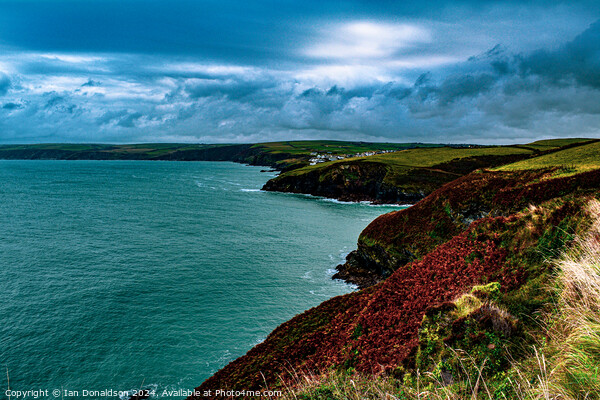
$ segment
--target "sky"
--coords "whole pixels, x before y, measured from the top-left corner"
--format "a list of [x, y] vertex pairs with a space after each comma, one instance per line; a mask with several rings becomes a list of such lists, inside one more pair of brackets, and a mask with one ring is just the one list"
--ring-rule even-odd
[[454, 143], [524, 143], [543, 138], [568, 137], [600, 137], [600, 1], [593, 1], [339, 0], [167, 0], [0, 0], [0, 143], [138, 143], [145, 142], [228, 143], [310, 139]]

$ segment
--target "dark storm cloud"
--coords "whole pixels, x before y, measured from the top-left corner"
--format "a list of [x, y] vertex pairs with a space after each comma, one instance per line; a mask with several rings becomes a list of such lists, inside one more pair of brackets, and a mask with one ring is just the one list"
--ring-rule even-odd
[[275, 87], [276, 83], [272, 81], [260, 80], [222, 79], [213, 79], [192, 79], [185, 85], [185, 90], [191, 98], [195, 99], [209, 97], [214, 97], [223, 96], [231, 100], [239, 100], [248, 99], [252, 100], [256, 94], [266, 89]]
[[600, 22], [595, 22], [589, 28], [579, 35], [572, 41], [554, 51], [540, 50], [522, 59], [521, 66], [524, 74], [534, 74], [539, 75], [551, 80], [555, 83], [563, 82], [566, 80], [573, 79], [579, 84], [596, 88], [600, 87]]
[[94, 87], [99, 86], [102, 84], [99, 82], [95, 81], [91, 79], [87, 79], [89, 80], [80, 86], [85, 87]]
[[0, 72], [0, 96], [2, 96], [6, 94], [10, 88], [11, 86], [11, 82], [8, 76], [7, 75]]
[[23, 105], [18, 103], [8, 102], [10, 103], [7, 103], [3, 104], [2, 108], [6, 110], [12, 110], [19, 109], [23, 107]]

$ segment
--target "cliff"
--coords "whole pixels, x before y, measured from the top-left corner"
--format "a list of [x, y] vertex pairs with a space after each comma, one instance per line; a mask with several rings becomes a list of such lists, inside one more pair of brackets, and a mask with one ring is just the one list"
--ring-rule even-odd
[[[537, 157], [499, 167], [494, 170], [480, 170], [446, 184], [422, 201], [408, 209], [383, 215], [372, 222], [359, 236], [357, 249], [349, 254], [345, 263], [337, 267], [338, 271], [335, 277], [365, 287], [384, 279], [397, 269], [409, 262], [422, 257], [437, 246], [463, 231], [474, 221], [487, 216], [508, 216], [531, 204], [535, 204], [576, 191], [584, 193], [596, 190], [599, 186], [599, 167], [594, 166], [600, 156], [600, 142], [595, 141], [576, 146], [570, 145]], [[525, 163], [528, 168], [516, 169]]]
[[518, 147], [460, 148], [445, 147], [433, 149], [412, 149], [394, 153], [339, 161], [304, 167], [290, 171], [270, 180], [264, 186], [262, 190], [309, 194], [347, 201], [369, 201], [375, 203], [402, 204], [414, 204], [445, 184], [477, 169], [497, 166], [528, 158], [535, 154], [536, 150]]
[[414, 183], [414, 188], [404, 188], [391, 185], [384, 181], [388, 171], [384, 164], [366, 161], [359, 162], [336, 163], [317, 170], [310, 170], [300, 175], [284, 174], [267, 182], [262, 189], [268, 191], [273, 191], [308, 194], [336, 199], [344, 201], [370, 201], [378, 203], [407, 204], [417, 202], [439, 185], [457, 178], [455, 174], [432, 170], [421, 170], [410, 176], [411, 182], [406, 183]]
[[[302, 167], [283, 173], [264, 184], [263, 190], [308, 194], [346, 201], [369, 201], [375, 203], [402, 204], [415, 204], [445, 184], [479, 169], [488, 169], [509, 165], [527, 165], [542, 156], [550, 154], [563, 154], [563, 150], [572, 149], [576, 152], [583, 145], [596, 142], [589, 139], [560, 139], [556, 140], [541, 141], [523, 145], [503, 146], [480, 146], [417, 148], [360, 158], [354, 158]], [[556, 159], [551, 158], [545, 167], [556, 165]]]
[[[537, 322], [529, 317], [541, 311], [552, 295], [544, 289], [553, 273], [546, 261], [590, 226], [585, 204], [600, 193], [600, 170], [565, 174], [558, 168], [547, 168], [527, 171], [479, 171], [471, 173], [445, 185], [411, 208], [381, 216], [366, 228], [359, 238], [359, 249], [350, 258], [360, 270], [375, 277], [378, 282], [360, 291], [331, 299], [283, 324], [244, 356], [232, 362], [202, 384], [198, 390], [221, 388], [253, 390], [292, 386], [298, 383], [296, 375], [309, 374], [319, 371], [339, 371], [343, 373], [410, 377], [415, 370], [443, 371], [450, 380], [458, 379], [453, 356], [445, 353], [442, 338], [455, 347], [475, 352], [477, 362], [487, 362], [486, 376], [494, 378], [509, 366], [504, 348], [511, 349], [511, 357], [522, 357], [521, 348], [534, 340]], [[468, 300], [475, 305], [466, 313], [458, 312], [456, 300], [470, 293]]]

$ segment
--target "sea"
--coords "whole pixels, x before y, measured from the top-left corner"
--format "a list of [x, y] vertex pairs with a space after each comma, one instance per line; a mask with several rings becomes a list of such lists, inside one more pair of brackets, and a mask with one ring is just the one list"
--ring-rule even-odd
[[[356, 290], [353, 286], [331, 279], [335, 268], [356, 245], [359, 233], [377, 216], [404, 207], [400, 206], [373, 206], [362, 203], [346, 203], [305, 195], [264, 192], [259, 188], [276, 174], [260, 170], [264, 168], [224, 162], [92, 161], [0, 161], [0, 386], [3, 399], [9, 387], [15, 399], [17, 392], [41, 390], [38, 397], [82, 398], [126, 398], [127, 392], [142, 387], [159, 393], [193, 389], [222, 367], [262, 341], [276, 326], [332, 297]], [[36, 398], [31, 392], [23, 398]]]

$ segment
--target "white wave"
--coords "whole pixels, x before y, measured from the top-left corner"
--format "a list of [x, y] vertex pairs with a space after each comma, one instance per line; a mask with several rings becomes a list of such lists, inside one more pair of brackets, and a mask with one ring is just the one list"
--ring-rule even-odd
[[325, 197], [302, 193], [282, 192], [269, 192], [284, 195], [289, 195], [299, 197], [305, 197], [315, 199], [321, 201], [345, 205], [363, 205], [371, 207], [396, 208], [407, 208], [411, 206], [410, 204], [374, 204], [369, 201], [361, 201], [357, 202], [349, 201], [343, 201], [332, 198]]
[[222, 355], [218, 358], [218, 362], [221, 363], [227, 363], [233, 360], [233, 357], [230, 351], [229, 350], [225, 350]]
[[312, 275], [312, 271], [308, 271], [301, 277], [304, 279], [311, 280], [313, 279]]
[[[329, 202], [339, 204], [348, 204], [346, 205], [354, 204], [358, 204], [355, 202], [346, 201], [342, 201], [335, 199], [329, 198], [317, 197], [322, 201]], [[315, 197], [317, 196], [312, 196]]]
[[262, 336], [257, 338], [252, 342], [252, 345], [253, 347], [265, 341], [266, 339], [267, 338]]
[[412, 205], [410, 204], [374, 204], [370, 202], [366, 201], [368, 202], [361, 202], [361, 204], [364, 204], [371, 207], [375, 207], [392, 208], [408, 208]]
[[260, 189], [256, 189], [242, 188], [244, 189], [240, 189], [240, 191], [245, 192], [260, 192]]

